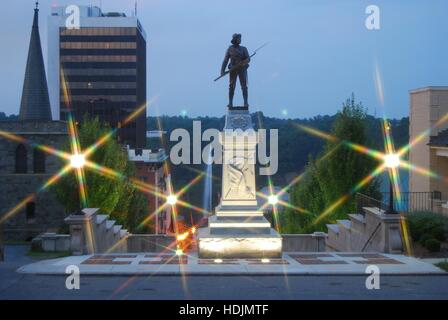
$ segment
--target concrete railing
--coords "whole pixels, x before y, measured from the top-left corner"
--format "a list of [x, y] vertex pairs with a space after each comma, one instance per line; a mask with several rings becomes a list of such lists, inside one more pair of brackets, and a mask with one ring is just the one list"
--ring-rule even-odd
[[322, 232], [316, 232], [312, 234], [282, 234], [282, 248], [283, 252], [321, 252], [325, 251], [325, 243], [327, 234]]

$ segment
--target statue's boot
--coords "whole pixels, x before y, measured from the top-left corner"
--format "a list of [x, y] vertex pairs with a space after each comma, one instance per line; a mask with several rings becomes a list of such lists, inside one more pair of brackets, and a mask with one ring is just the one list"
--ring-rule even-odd
[[242, 90], [244, 102], [244, 107], [247, 107], [245, 108], [249, 107], [248, 100], [248, 88], [246, 87], [247, 88], [243, 88]]
[[233, 107], [233, 103], [234, 91], [233, 93], [230, 89], [229, 96], [229, 102], [228, 107], [229, 109]]

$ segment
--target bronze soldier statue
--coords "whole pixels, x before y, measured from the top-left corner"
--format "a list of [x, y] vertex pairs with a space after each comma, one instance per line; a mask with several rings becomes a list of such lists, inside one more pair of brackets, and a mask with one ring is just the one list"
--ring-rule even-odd
[[233, 100], [237, 77], [239, 78], [240, 83], [242, 91], [244, 102], [244, 107], [247, 108], [248, 106], [248, 98], [247, 75], [247, 70], [249, 66], [250, 58], [251, 58], [246, 47], [240, 46], [241, 40], [241, 34], [234, 34], [231, 41], [232, 45], [227, 49], [224, 60], [222, 64], [221, 71], [221, 77], [226, 74], [226, 68], [230, 69], [229, 70], [229, 103], [228, 108], [233, 108]]

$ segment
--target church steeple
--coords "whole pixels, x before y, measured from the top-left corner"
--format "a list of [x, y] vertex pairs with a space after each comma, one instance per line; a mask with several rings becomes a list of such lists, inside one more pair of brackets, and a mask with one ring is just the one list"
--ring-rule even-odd
[[34, 10], [34, 16], [29, 47], [27, 62], [24, 81], [22, 95], [19, 117], [19, 120], [52, 120], [46, 76], [44, 63], [40, 39], [38, 22], [39, 14], [38, 2], [36, 2], [36, 7]]

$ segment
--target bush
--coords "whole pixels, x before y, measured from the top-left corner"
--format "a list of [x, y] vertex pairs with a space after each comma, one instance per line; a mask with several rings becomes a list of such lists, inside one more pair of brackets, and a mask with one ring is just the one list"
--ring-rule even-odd
[[435, 265], [443, 270], [448, 272], [448, 262], [446, 261], [442, 262], [440, 262], [436, 264]]
[[432, 212], [413, 212], [408, 214], [407, 219], [410, 232], [412, 238], [414, 242], [419, 242], [423, 245], [428, 239], [432, 238], [437, 240], [441, 242], [446, 240], [446, 236], [448, 232], [448, 218], [440, 214]]
[[440, 250], [440, 241], [436, 239], [432, 238], [427, 240], [426, 239], [425, 246], [430, 252], [439, 252]]
[[434, 239], [434, 237], [432, 235], [428, 234], [423, 234], [418, 241], [421, 244], [419, 245], [425, 246], [426, 241], [430, 239]]

